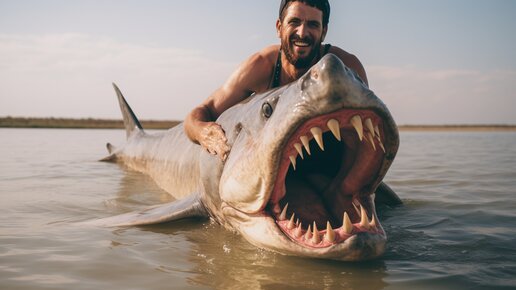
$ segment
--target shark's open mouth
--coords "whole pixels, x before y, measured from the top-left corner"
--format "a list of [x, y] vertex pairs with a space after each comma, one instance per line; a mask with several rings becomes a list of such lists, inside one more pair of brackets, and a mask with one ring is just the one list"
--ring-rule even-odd
[[323, 248], [342, 243], [358, 233], [367, 233], [373, 235], [385, 235], [375, 211], [373, 196], [374, 186], [378, 184], [379, 172], [385, 156], [385, 138], [382, 119], [372, 111], [347, 109], [310, 119], [300, 126], [292, 135], [284, 147], [275, 186], [266, 210], [272, 216], [283, 233], [293, 241], [306, 247]]

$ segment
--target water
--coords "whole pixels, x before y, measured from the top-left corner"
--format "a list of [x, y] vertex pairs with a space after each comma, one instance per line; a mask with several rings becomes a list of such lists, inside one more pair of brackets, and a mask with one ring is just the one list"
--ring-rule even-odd
[[516, 133], [402, 132], [399, 154], [385, 181], [404, 199], [404, 205], [397, 208], [380, 208], [380, 217], [389, 237], [387, 252], [382, 258], [370, 262], [352, 263], [289, 257], [257, 249], [238, 236], [204, 220], [190, 220], [147, 227], [106, 229], [78, 227], [75, 222], [113, 215], [172, 200], [147, 177], [112, 164], [95, 161], [106, 155], [104, 142], [123, 143], [126, 132], [116, 130], [0, 129], [0, 289], [369, 289], [516, 289]]

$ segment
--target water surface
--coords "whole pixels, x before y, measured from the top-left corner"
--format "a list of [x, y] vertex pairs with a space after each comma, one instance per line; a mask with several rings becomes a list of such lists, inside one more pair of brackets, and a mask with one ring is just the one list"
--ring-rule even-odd
[[118, 145], [124, 142], [125, 132], [121, 130], [0, 129], [0, 289], [369, 289], [514, 289], [516, 282], [516, 133], [456, 132], [402, 132], [400, 151], [385, 181], [401, 196], [405, 204], [396, 208], [378, 208], [380, 218], [389, 238], [386, 255], [374, 261], [355, 263], [288, 257], [255, 248], [240, 237], [206, 220], [189, 220], [146, 227], [105, 229], [77, 226], [76, 222], [117, 214], [172, 200], [168, 194], [159, 189], [149, 178], [116, 165], [96, 161], [106, 155], [104, 144], [108, 141]]

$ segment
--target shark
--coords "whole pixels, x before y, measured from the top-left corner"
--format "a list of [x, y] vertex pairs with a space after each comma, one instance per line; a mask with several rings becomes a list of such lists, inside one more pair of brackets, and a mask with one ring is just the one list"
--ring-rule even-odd
[[95, 225], [115, 227], [140, 226], [168, 222], [185, 218], [208, 218], [229, 230], [239, 233], [250, 243], [260, 248], [287, 255], [346, 261], [357, 261], [377, 258], [385, 252], [387, 237], [376, 212], [377, 203], [393, 205], [400, 204], [401, 200], [383, 180], [395, 157], [399, 146], [399, 133], [395, 122], [386, 106], [362, 80], [335, 55], [327, 54], [299, 79], [285, 86], [251, 96], [227, 110], [216, 120], [225, 131], [231, 150], [225, 161], [210, 154], [187, 138], [182, 123], [168, 130], [151, 134], [146, 132], [117, 86], [113, 84], [121, 108], [128, 141], [120, 148], [107, 143], [109, 155], [101, 161], [115, 162], [148, 175], [163, 189], [174, 197], [174, 201], [115, 216], [94, 220]]

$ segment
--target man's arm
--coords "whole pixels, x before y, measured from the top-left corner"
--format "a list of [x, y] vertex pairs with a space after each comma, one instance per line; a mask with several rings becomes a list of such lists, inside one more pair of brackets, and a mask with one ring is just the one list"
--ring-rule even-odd
[[266, 89], [272, 70], [273, 64], [271, 63], [267, 54], [271, 48], [268, 48], [252, 56], [241, 64], [229, 78], [223, 86], [219, 88], [214, 92], [200, 105], [190, 112], [186, 118], [184, 124], [185, 131], [188, 137], [194, 142], [198, 143], [210, 153], [218, 155], [223, 160], [225, 160], [230, 149], [226, 142], [227, 142], [224, 131], [220, 125], [214, 122], [224, 111], [251, 95], [254, 92]]

